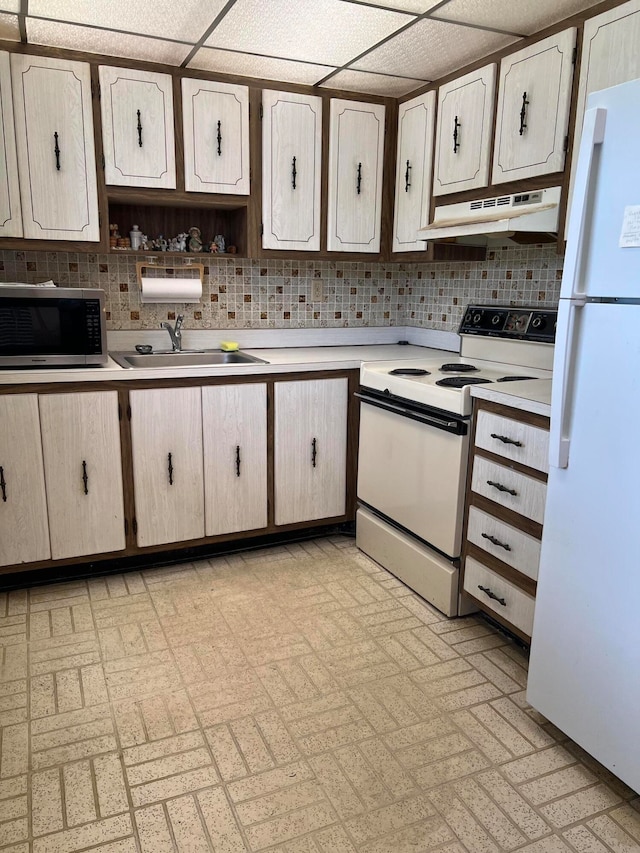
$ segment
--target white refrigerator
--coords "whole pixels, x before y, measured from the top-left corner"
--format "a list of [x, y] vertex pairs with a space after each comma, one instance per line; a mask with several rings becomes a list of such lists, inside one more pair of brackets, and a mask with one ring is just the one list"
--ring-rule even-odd
[[527, 694], [529, 703], [636, 791], [640, 791], [640, 84], [638, 80], [592, 94], [588, 100], [571, 211], [556, 338], [551, 413], [550, 465]]

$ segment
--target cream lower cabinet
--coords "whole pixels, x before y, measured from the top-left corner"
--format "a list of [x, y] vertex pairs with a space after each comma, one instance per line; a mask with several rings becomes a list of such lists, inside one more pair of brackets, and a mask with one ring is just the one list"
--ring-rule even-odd
[[134, 390], [130, 392], [132, 449], [137, 545], [144, 546], [202, 538], [205, 534], [204, 509], [203, 446], [201, 389], [197, 387]]
[[210, 536], [263, 528], [267, 526], [267, 392], [265, 383], [207, 386], [202, 388], [202, 411], [204, 454], [205, 533]]
[[0, 565], [4, 566], [49, 559], [51, 555], [50, 551], [41, 438], [37, 394], [20, 394], [0, 396]]
[[280, 525], [311, 520], [343, 516], [346, 508], [347, 411], [348, 407], [348, 380], [343, 378], [275, 382], [275, 524]]
[[118, 551], [125, 548], [123, 492], [117, 391], [98, 391], [39, 395], [39, 405], [51, 548], [51, 558], [56, 559]]

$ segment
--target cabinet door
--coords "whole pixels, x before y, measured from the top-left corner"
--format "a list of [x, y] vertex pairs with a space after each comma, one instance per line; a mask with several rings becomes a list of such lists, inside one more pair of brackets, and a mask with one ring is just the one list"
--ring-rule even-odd
[[322, 125], [322, 100], [318, 97], [285, 92], [263, 90], [263, 113], [263, 248], [316, 251], [320, 249], [320, 204]]
[[328, 225], [327, 249], [333, 251], [378, 253], [380, 249], [383, 158], [385, 127], [385, 106], [346, 100], [332, 99], [330, 117]]
[[348, 386], [346, 377], [333, 379], [276, 382], [275, 387], [275, 522], [280, 525], [315, 519], [330, 518], [344, 515], [346, 507], [346, 462]]
[[640, 0], [632, 0], [586, 21], [584, 27], [573, 146], [570, 187], [567, 210], [567, 219], [570, 211], [586, 102], [588, 94], [636, 79], [640, 77]]
[[489, 177], [490, 150], [496, 71], [496, 64], [491, 64], [440, 87], [436, 139], [436, 148], [434, 174], [434, 196], [487, 186]]
[[185, 189], [189, 191], [248, 195], [250, 191], [249, 170], [249, 124], [248, 87], [198, 79], [182, 78], [183, 127], [185, 166]]
[[115, 67], [99, 66], [106, 183], [127, 186], [171, 188], [176, 187], [172, 79], [170, 75]]
[[204, 502], [201, 388], [169, 388], [131, 391], [130, 395], [134, 485], [138, 546], [144, 546], [200, 538], [204, 536]]
[[99, 226], [90, 75], [90, 67], [87, 63], [24, 55], [11, 54], [11, 66], [16, 136], [24, 234], [24, 238], [91, 241], [99, 241]]
[[429, 217], [433, 138], [435, 119], [435, 92], [430, 92], [399, 105], [394, 223], [392, 252], [423, 250], [427, 249], [427, 241], [416, 239], [416, 231], [428, 223]]
[[244, 530], [253, 530], [265, 527], [267, 523], [267, 409], [266, 384], [258, 384], [209, 386], [202, 389], [204, 455], [205, 523], [206, 535], [210, 536]]
[[13, 99], [11, 85], [10, 58], [7, 52], [1, 51], [0, 56], [0, 237], [23, 237], [17, 158], [13, 112]]
[[37, 394], [21, 394], [0, 396], [0, 510], [0, 565], [9, 565], [46, 559], [50, 558], [49, 536], [44, 474]]
[[122, 550], [125, 546], [123, 494], [117, 391], [100, 391], [96, 392], [40, 395], [39, 402], [52, 557], [56, 559]]
[[576, 41], [576, 28], [570, 28], [506, 57], [501, 61], [493, 168], [493, 184], [561, 171], [564, 166], [574, 65], [573, 54]]

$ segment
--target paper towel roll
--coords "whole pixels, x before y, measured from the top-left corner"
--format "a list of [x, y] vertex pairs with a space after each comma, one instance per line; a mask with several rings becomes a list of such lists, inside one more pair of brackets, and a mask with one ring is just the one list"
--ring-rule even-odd
[[165, 278], [141, 277], [141, 303], [177, 303], [200, 302], [202, 297], [202, 283], [200, 278]]

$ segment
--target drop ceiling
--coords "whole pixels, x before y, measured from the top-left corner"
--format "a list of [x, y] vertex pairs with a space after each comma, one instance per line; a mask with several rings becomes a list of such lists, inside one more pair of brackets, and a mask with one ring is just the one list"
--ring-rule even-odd
[[99, 54], [151, 61], [187, 68], [380, 95], [398, 97], [519, 40], [551, 24], [596, 5], [596, 0], [178, 0], [0, 0], [0, 38]]

